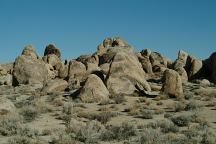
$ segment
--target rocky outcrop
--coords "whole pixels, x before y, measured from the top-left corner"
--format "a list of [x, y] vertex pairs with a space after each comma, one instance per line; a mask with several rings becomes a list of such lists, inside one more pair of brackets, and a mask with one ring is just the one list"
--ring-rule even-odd
[[185, 65], [186, 64], [188, 55], [185, 51], [181, 50], [180, 50], [178, 54], [178, 60], [181, 60], [184, 64]]
[[167, 67], [167, 60], [159, 53], [155, 52], [151, 52], [150, 56], [149, 57], [150, 61], [152, 65], [152, 66], [156, 66], [156, 65], [160, 66]]
[[77, 78], [80, 82], [85, 81], [86, 77], [87, 70], [86, 69], [85, 65], [83, 63], [73, 60], [69, 62], [68, 75], [69, 78]]
[[212, 54], [211, 55], [208, 59], [204, 61], [204, 65], [205, 73], [207, 77], [211, 82], [216, 83], [216, 52]]
[[48, 77], [48, 72], [45, 64], [42, 59], [38, 58], [37, 54], [36, 54], [35, 50], [32, 46], [28, 46], [24, 48], [22, 55], [17, 58], [16, 59], [14, 64], [13, 73], [13, 85], [24, 84], [34, 84], [38, 83], [42, 84], [47, 81]]
[[107, 78], [106, 84], [108, 89], [114, 96], [120, 94], [125, 94], [129, 95], [133, 93], [137, 90], [136, 87], [137, 85], [141, 86], [143, 90], [147, 91], [151, 91], [151, 89], [149, 85], [145, 79], [145, 73], [142, 68], [142, 67], [133, 51], [130, 47], [126, 47], [124, 48], [110, 48], [110, 52], [115, 54], [115, 55], [111, 64]]
[[68, 65], [66, 65], [61, 61], [59, 57], [54, 54], [51, 54], [47, 55], [43, 57], [43, 61], [46, 63], [49, 73], [49, 78], [52, 79], [56, 78], [57, 77], [62, 78], [66, 78], [68, 73]]
[[103, 82], [98, 76], [94, 74], [90, 74], [87, 79], [84, 85], [81, 89], [78, 97], [84, 102], [88, 102], [89, 103], [94, 102], [98, 102], [102, 100], [105, 100], [109, 98], [109, 92]]
[[199, 78], [203, 76], [204, 76], [203, 66], [203, 62], [200, 60], [192, 56], [188, 56], [187, 61], [185, 67], [186, 70], [188, 75], [189, 80], [191, 80]]
[[164, 94], [168, 94], [169, 96], [173, 96], [177, 98], [183, 98], [183, 91], [181, 78], [177, 72], [173, 70], [169, 69], [167, 69], [164, 73], [163, 81], [164, 79], [164, 81], [161, 91]]
[[4, 66], [0, 65], [0, 85], [12, 85], [12, 75], [9, 73], [11, 73], [9, 69], [9, 72]]
[[45, 50], [44, 55], [45, 56], [52, 54], [56, 55], [59, 59], [61, 57], [61, 53], [59, 49], [54, 45], [52, 44], [48, 44], [50, 45], [46, 46]]
[[181, 50], [180, 50], [178, 54], [178, 59], [173, 63], [173, 67], [172, 68], [176, 71], [177, 71], [181, 78], [183, 83], [187, 82], [188, 80], [188, 75], [185, 69], [186, 61], [187, 63], [188, 54], [185, 52]]
[[11, 74], [8, 74], [0, 76], [0, 85], [12, 85], [12, 75]]
[[[139, 60], [140, 64], [141, 62], [142, 67], [145, 72], [150, 74], [153, 73], [152, 66], [151, 61], [150, 63], [149, 57], [144, 55], [145, 54], [138, 53], [137, 56]], [[146, 55], [148, 55], [147, 53]]]
[[85, 65], [87, 65], [87, 63], [93, 63], [97, 65], [99, 64], [99, 59], [98, 55], [94, 54], [95, 55], [82, 55], [77, 58], [76, 61], [81, 62]]

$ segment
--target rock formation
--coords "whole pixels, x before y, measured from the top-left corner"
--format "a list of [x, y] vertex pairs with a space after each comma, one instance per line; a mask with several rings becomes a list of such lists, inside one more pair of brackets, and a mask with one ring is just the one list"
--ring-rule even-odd
[[145, 49], [137, 53], [133, 49], [126, 41], [118, 37], [106, 38], [98, 47], [97, 51], [91, 55], [82, 55], [75, 59], [68, 61], [62, 62], [60, 49], [52, 44], [46, 46], [43, 58], [39, 57], [34, 47], [30, 45], [24, 48], [20, 56], [17, 57], [14, 63], [0, 65], [0, 85], [17, 86], [23, 85], [32, 86], [44, 92], [68, 91], [85, 102], [97, 102], [104, 99], [121, 95], [126, 95], [130, 96], [136, 93], [143, 95], [149, 95], [153, 93], [161, 91], [164, 94], [178, 98], [183, 98], [184, 94], [182, 86], [189, 82], [193, 82], [205, 87], [212, 85], [210, 82], [216, 83], [216, 54], [214, 53], [207, 59], [203, 61], [196, 58], [181, 50], [179, 51], [177, 59], [173, 62], [157, 52], [153, 52], [149, 49]]
[[84, 85], [81, 89], [79, 95], [80, 99], [84, 102], [97, 102], [108, 99], [109, 97], [109, 92], [103, 82], [98, 76], [94, 74], [90, 74], [87, 79]]
[[47, 81], [48, 77], [48, 72], [45, 64], [42, 59], [39, 58], [36, 53], [35, 49], [31, 46], [26, 46], [28, 47], [25, 47], [22, 53], [22, 55], [17, 57], [14, 63], [13, 74], [13, 83], [15, 86], [19, 84], [42, 84], [42, 85]]
[[162, 89], [161, 88], [162, 93], [167, 94], [171, 96], [173, 96], [177, 98], [181, 98], [183, 97], [183, 93], [182, 84], [181, 78], [177, 72], [173, 70], [167, 69], [164, 73], [164, 81]]

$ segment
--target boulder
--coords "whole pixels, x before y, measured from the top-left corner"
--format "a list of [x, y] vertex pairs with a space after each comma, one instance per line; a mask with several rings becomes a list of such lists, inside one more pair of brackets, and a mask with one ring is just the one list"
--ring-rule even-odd
[[63, 79], [67, 77], [68, 75], [69, 64], [66, 65], [62, 63], [62, 64], [59, 70], [58, 71], [58, 76], [59, 78], [63, 78]]
[[88, 63], [86, 64], [87, 68], [86, 66], [87, 70], [87, 75], [93, 73], [95, 71], [101, 71], [100, 67], [97, 66], [99, 65], [92, 63]]
[[167, 67], [167, 60], [159, 53], [155, 52], [151, 52], [150, 57], [149, 58], [152, 65], [152, 66], [159, 65], [164, 66], [162, 67]]
[[23, 55], [27, 57], [31, 57], [31, 59], [38, 59], [39, 58], [34, 47], [31, 45], [26, 46], [24, 49], [23, 48], [22, 55]]
[[13, 63], [8, 63], [4, 64], [0, 64], [0, 77], [1, 75], [12, 74], [13, 70]]
[[103, 46], [105, 45], [101, 44], [97, 47], [97, 52], [95, 53], [99, 56], [104, 55], [102, 54], [106, 53], [107, 48]]
[[48, 44], [50, 45], [46, 46], [45, 50], [44, 55], [45, 56], [52, 54], [56, 55], [59, 59], [61, 57], [61, 53], [59, 49], [54, 45], [52, 44]]
[[13, 102], [8, 99], [4, 97], [0, 97], [0, 115], [4, 115], [15, 112], [16, 111], [16, 107], [14, 106]]
[[49, 74], [49, 78], [53, 79], [57, 77], [62, 78], [66, 78], [68, 74], [68, 65], [66, 65], [61, 61], [59, 57], [54, 54], [51, 54], [47, 55], [43, 57], [43, 61], [47, 64], [48, 64], [47, 69], [48, 67]]
[[94, 74], [90, 74], [87, 79], [84, 85], [81, 89], [79, 95], [80, 99], [84, 102], [90, 103], [93, 102], [98, 102], [103, 100], [107, 100], [109, 97], [109, 92], [103, 82], [99, 77]]
[[164, 79], [164, 81], [161, 91], [163, 94], [167, 94], [171, 96], [173, 96], [177, 98], [183, 98], [183, 91], [181, 78], [179, 74], [175, 71], [170, 69], [167, 69], [164, 73], [163, 81]]
[[212, 84], [208, 81], [210, 80], [204, 79], [197, 79], [192, 82], [194, 82], [204, 87], [208, 87]]
[[183, 83], [189, 82], [188, 81], [188, 76], [186, 70], [182, 67], [178, 67], [180, 68], [176, 68], [175, 71], [178, 72], [178, 73], [180, 76]]
[[59, 70], [61, 67], [62, 63], [58, 56], [57, 56], [54, 54], [51, 54], [47, 55], [42, 58], [46, 64], [47, 63], [50, 64], [54, 69], [55, 70]]
[[79, 79], [73, 78], [69, 78], [68, 83], [68, 89], [71, 90], [75, 90], [80, 88], [81, 86], [80, 87], [80, 83]]
[[11, 74], [8, 74], [0, 76], [0, 85], [10, 85], [11, 87], [12, 83], [12, 75]]
[[88, 63], [93, 63], [98, 65], [99, 63], [99, 58], [97, 54], [93, 54], [95, 55], [82, 55], [77, 58], [76, 61], [81, 62], [85, 65]]
[[12, 75], [9, 73], [11, 73], [9, 69], [9, 72], [6, 68], [8, 67], [6, 65], [2, 66], [4, 65], [0, 65], [0, 85], [10, 85], [11, 87], [12, 83]]
[[183, 60], [179, 59], [177, 59], [173, 64], [173, 69], [175, 70], [180, 68], [184, 68], [185, 66], [185, 64]]
[[64, 91], [68, 86], [68, 85], [67, 81], [66, 81], [62, 79], [53, 79], [55, 80], [50, 80], [44, 85], [46, 86], [44, 86], [42, 91], [50, 93], [48, 92], [55, 92]]
[[178, 54], [178, 59], [173, 63], [173, 67], [172, 68], [179, 74], [181, 78], [183, 83], [187, 82], [188, 80], [188, 75], [185, 69], [186, 64], [188, 56], [189, 55], [185, 52], [181, 50], [180, 50]]
[[83, 63], [73, 60], [69, 62], [68, 75], [68, 77], [76, 78], [79, 79], [80, 82], [85, 81], [86, 77], [86, 73], [87, 73], [85, 65]]
[[143, 88], [141, 89], [147, 91], [152, 91], [149, 85], [145, 79], [145, 73], [142, 68], [141, 64], [139, 63], [138, 59], [133, 51], [130, 47], [120, 48], [118, 48], [114, 47], [116, 48], [111, 48], [109, 49], [111, 53], [115, 52], [115, 55], [112, 62], [110, 66], [110, 69], [107, 78], [106, 84], [109, 91], [114, 95], [122, 94], [126, 94], [128, 95], [132, 94], [137, 90], [136, 86], [139, 85]]
[[58, 72], [56, 69], [55, 71], [51, 64], [46, 64], [46, 68], [48, 72], [48, 79], [55, 79], [58, 74]]
[[209, 80], [210, 81], [214, 83], [216, 83], [216, 52], [215, 52], [212, 54], [211, 55], [208, 59], [204, 61], [203, 66], [205, 70], [205, 74], [206, 76]]
[[149, 58], [151, 54], [151, 50], [149, 49], [145, 49], [140, 52], [143, 57], [148, 57]]
[[146, 56], [142, 56], [141, 54], [137, 54], [140, 64], [141, 62], [142, 67], [145, 72], [150, 74], [153, 73], [152, 66], [150, 61], [148, 57]]
[[100, 68], [103, 73], [103, 74], [107, 75], [109, 71], [110, 67], [110, 63], [105, 63], [101, 65], [100, 64]]
[[0, 64], [0, 76], [6, 75], [7, 73], [6, 69], [4, 69]]
[[39, 58], [35, 58], [36, 54], [34, 53], [30, 54], [29, 52], [28, 54], [28, 49], [25, 48], [23, 54], [17, 58], [16, 59], [14, 64], [13, 73], [13, 85], [16, 86], [19, 84], [33, 84], [40, 83], [42, 84], [47, 81], [48, 75], [48, 71], [46, 66], [44, 62]]
[[103, 42], [103, 47], [106, 48], [112, 47], [113, 40], [111, 39], [113, 38], [106, 38]]
[[127, 42], [121, 38], [119, 37], [115, 37], [117, 38], [113, 38], [112, 47], [117, 47], [115, 46], [120, 47], [128, 47], [129, 46]]
[[191, 64], [191, 67], [189, 71], [188, 72], [189, 79], [191, 79], [200, 78], [203, 74], [202, 75], [203, 62], [201, 60], [195, 59], [194, 59]]
[[183, 61], [184, 64], [186, 64], [187, 59], [188, 55], [185, 51], [181, 50], [180, 50], [178, 54], [178, 59]]

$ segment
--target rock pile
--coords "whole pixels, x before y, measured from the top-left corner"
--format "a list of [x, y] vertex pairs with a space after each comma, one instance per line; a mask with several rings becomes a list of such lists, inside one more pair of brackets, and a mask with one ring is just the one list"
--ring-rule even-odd
[[[15, 87], [21, 85], [35, 85], [43, 91], [48, 93], [53, 92], [58, 92], [67, 91], [71, 93], [71, 96], [74, 96], [85, 102], [96, 102], [120, 95], [133, 95], [134, 93], [150, 95], [152, 93], [156, 92], [178, 98], [184, 98], [184, 94], [182, 86], [185, 83], [189, 81], [199, 83], [206, 86], [216, 82], [216, 53], [214, 53], [207, 59], [202, 61], [192, 56], [181, 50], [179, 52], [177, 59], [173, 62], [163, 56], [158, 52], [154, 52], [149, 49], [145, 49], [140, 52], [134, 52], [133, 48], [124, 40], [118, 37], [114, 38], [106, 38], [98, 47], [97, 51], [91, 55], [83, 55], [68, 62], [61, 60], [61, 53], [59, 48], [52, 44], [46, 46], [43, 57], [40, 57], [37, 53], [35, 48], [31, 45], [26, 46], [23, 50], [20, 56], [18, 56], [13, 64], [0, 64], [0, 85], [12, 85]], [[156, 82], [159, 85], [151, 84], [152, 81]]]

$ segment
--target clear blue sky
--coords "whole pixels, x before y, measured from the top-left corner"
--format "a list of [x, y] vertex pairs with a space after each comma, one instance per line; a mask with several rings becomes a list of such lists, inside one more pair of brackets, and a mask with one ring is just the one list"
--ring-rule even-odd
[[98, 44], [102, 42], [105, 37], [121, 36], [137, 49], [137, 51], [146, 48], [150, 48], [161, 53], [166, 56], [172, 59], [176, 58], [179, 49], [182, 49], [200, 58], [206, 58], [214, 51], [216, 51], [216, 0], [0, 0], [0, 63], [12, 61], [20, 54], [25, 45], [32, 44], [37, 48], [37, 52], [42, 55], [46, 45], [50, 43], [56, 44], [62, 50], [63, 59], [68, 58], [74, 58], [82, 54], [89, 54], [95, 52]]

